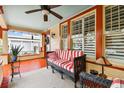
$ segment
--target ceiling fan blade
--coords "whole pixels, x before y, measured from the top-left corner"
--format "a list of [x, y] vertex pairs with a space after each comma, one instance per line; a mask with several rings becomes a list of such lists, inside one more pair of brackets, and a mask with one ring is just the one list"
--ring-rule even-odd
[[48, 5], [50, 9], [55, 8], [60, 6], [62, 5]]
[[28, 11], [24, 12], [27, 14], [36, 12], [41, 11], [42, 11], [42, 9], [36, 9]]
[[60, 19], [64, 18], [62, 16], [58, 14], [53, 11], [50, 10], [48, 11], [56, 17]]

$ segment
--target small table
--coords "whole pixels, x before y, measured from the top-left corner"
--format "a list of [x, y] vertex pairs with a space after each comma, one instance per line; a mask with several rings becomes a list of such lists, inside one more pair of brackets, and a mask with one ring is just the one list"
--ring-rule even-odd
[[[11, 77], [12, 75], [11, 81], [12, 83], [14, 76], [15, 75], [19, 75], [21, 79], [20, 66], [20, 60], [16, 62], [10, 62], [11, 66], [11, 72], [12, 70]], [[18, 71], [14, 71], [17, 69], [18, 69]]]

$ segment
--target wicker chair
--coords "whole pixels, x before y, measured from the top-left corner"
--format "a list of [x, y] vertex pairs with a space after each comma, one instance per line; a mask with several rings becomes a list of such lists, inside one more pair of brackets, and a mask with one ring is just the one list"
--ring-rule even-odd
[[111, 86], [112, 82], [111, 80], [105, 79], [95, 75], [84, 72], [81, 72], [80, 75], [80, 83], [82, 88], [109, 88]]

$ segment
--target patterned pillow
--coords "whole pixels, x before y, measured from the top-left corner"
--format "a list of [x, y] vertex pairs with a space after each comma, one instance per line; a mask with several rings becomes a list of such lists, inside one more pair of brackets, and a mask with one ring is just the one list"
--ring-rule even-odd
[[58, 57], [56, 53], [54, 52], [52, 53], [50, 53], [46, 56], [48, 56], [48, 58], [54, 59], [58, 59]]
[[122, 80], [119, 78], [114, 78], [112, 83], [111, 88], [124, 88], [124, 80]]
[[83, 55], [83, 51], [75, 50], [73, 50], [71, 56], [71, 61], [73, 62], [75, 57], [78, 57]]
[[71, 51], [69, 50], [65, 50], [61, 51], [60, 57], [61, 59], [65, 59], [69, 61], [70, 61], [71, 57]]
[[60, 58], [61, 52], [63, 50], [57, 49], [56, 48], [55, 53], [56, 53], [58, 58]]

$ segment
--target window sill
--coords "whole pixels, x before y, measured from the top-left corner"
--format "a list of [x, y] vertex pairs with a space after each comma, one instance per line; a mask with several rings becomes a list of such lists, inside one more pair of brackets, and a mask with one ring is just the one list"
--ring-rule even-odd
[[41, 53], [39, 54], [25, 54], [17, 57], [22, 57], [33, 56], [37, 56], [41, 55]]
[[0, 54], [0, 56], [8, 56], [10, 54]]

